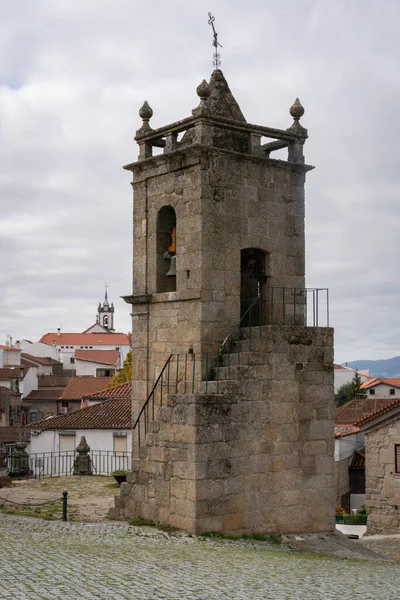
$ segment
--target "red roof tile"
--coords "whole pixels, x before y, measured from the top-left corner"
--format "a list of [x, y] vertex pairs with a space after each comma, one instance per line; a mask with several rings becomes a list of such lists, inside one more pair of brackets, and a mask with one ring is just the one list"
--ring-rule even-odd
[[83, 376], [81, 377], [71, 377], [62, 395], [62, 400], [81, 400], [83, 396], [99, 391], [107, 387], [111, 380], [111, 377], [95, 377]]
[[119, 350], [83, 350], [75, 350], [74, 357], [77, 360], [82, 360], [86, 361], [91, 362], [115, 366], [119, 359]]
[[57, 346], [62, 345], [69, 345], [78, 346], [83, 345], [90, 346], [88, 345], [97, 346], [101, 345], [105, 346], [110, 345], [114, 346], [129, 345], [130, 342], [128, 334], [118, 333], [60, 333], [59, 335], [56, 333], [46, 333], [39, 341], [51, 345], [55, 342]]
[[70, 429], [131, 429], [131, 398], [117, 399], [114, 398], [68, 414], [52, 418], [43, 419], [28, 426], [31, 428], [43, 430], [46, 429], [61, 429], [65, 430]]
[[22, 440], [28, 442], [30, 441], [31, 431], [26, 427], [18, 427], [0, 427], [0, 445], [4, 443], [11, 443]]
[[130, 381], [112, 387], [101, 390], [95, 393], [85, 395], [83, 399], [93, 399], [104, 400], [112, 398], [130, 398], [132, 391], [132, 382]]
[[356, 426], [352, 424], [335, 424], [334, 431], [335, 429], [335, 437], [345, 437], [349, 435], [352, 435], [359, 432], [359, 427]]
[[364, 417], [358, 420], [355, 424], [361, 427], [365, 425], [369, 422], [382, 415], [389, 412], [400, 404], [400, 398], [399, 398], [382, 407], [381, 408], [371, 412]]
[[339, 365], [334, 363], [334, 369], [337, 370], [352, 370], [347, 367], [345, 367], [341, 365]]
[[372, 379], [363, 383], [361, 387], [365, 389], [373, 387], [382, 383], [387, 385], [390, 386], [396, 387], [400, 387], [400, 378], [378, 378], [376, 377]]
[[371, 397], [364, 399], [356, 399], [349, 402], [336, 409], [335, 418], [335, 424], [341, 425], [348, 424], [352, 424], [371, 413], [373, 411], [381, 408], [392, 402], [392, 400], [388, 398], [380, 398]]
[[57, 400], [61, 399], [62, 394], [65, 388], [44, 388], [36, 390], [32, 390], [28, 395], [23, 398], [24, 402], [28, 402], [32, 401], [36, 402], [41, 401], [48, 401]]
[[49, 357], [37, 357], [24, 352], [21, 355], [21, 359], [25, 359], [25, 360], [43, 365], [57, 365], [61, 364], [61, 362]]
[[24, 367], [6, 367], [4, 368], [0, 368], [0, 380], [7, 380], [11, 378], [19, 378], [24, 377], [24, 376], [28, 369]]
[[40, 388], [57, 387], [61, 388], [62, 387], [66, 387], [70, 378], [68, 375], [38, 375], [38, 387]]
[[12, 351], [21, 352], [21, 350], [20, 349], [9, 346], [3, 345], [0, 344], [0, 349]]

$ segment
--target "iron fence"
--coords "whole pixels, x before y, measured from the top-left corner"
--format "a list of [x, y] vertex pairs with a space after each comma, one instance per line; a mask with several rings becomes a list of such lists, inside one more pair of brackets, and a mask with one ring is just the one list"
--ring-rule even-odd
[[[74, 464], [77, 454], [75, 451], [62, 451], [58, 452], [54, 452], [34, 453], [27, 456], [9, 455], [6, 460], [10, 476], [18, 479], [29, 478], [35, 478], [67, 476], [73, 475], [74, 469]], [[123, 452], [92, 450], [89, 454], [91, 461], [93, 475], [111, 475], [116, 471], [127, 471], [131, 470], [131, 453]]]

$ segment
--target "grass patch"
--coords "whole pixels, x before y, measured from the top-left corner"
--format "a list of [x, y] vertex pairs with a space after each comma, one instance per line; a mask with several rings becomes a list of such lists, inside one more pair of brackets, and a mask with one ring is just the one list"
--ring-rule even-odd
[[19, 516], [26, 516], [40, 518], [46, 520], [61, 520], [62, 516], [62, 502], [60, 501], [44, 503], [43, 505], [33, 507], [26, 505], [11, 505], [6, 504], [0, 505], [0, 512], [10, 515]]
[[170, 525], [159, 523], [158, 524], [153, 521], [145, 519], [138, 515], [129, 520], [129, 524], [133, 526], [142, 527], [144, 526], [156, 528], [167, 533], [173, 534], [178, 531], [178, 529]]
[[275, 534], [260, 534], [262, 533], [247, 534], [240, 536], [228, 535], [221, 532], [210, 531], [202, 534], [201, 533], [202, 537], [217, 539], [236, 540], [245, 540], [264, 541], [274, 545], [282, 545], [282, 536]]

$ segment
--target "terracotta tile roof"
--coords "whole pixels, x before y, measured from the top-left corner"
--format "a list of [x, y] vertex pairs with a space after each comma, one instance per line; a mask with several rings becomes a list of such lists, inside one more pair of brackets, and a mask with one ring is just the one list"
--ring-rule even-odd
[[56, 333], [46, 333], [39, 341], [51, 345], [55, 342], [57, 346], [62, 345], [69, 345], [78, 346], [83, 345], [90, 346], [105, 346], [110, 345], [115, 346], [130, 345], [130, 340], [128, 335], [123, 333], [62, 333], [58, 334]]
[[24, 402], [31, 402], [59, 400], [60, 399], [65, 388], [43, 388], [36, 390], [32, 390], [28, 395], [23, 398]]
[[42, 365], [57, 365], [61, 364], [61, 362], [49, 357], [37, 357], [24, 352], [20, 354], [22, 359]]
[[11, 378], [19, 378], [24, 377], [24, 376], [27, 371], [28, 370], [24, 367], [7, 367], [3, 368], [0, 368], [0, 380], [7, 380]]
[[364, 417], [359, 419], [355, 424], [360, 427], [364, 426], [369, 422], [382, 415], [389, 412], [400, 405], [400, 398], [390, 401], [387, 405], [380, 408], [371, 412]]
[[62, 400], [81, 400], [83, 396], [102, 390], [107, 387], [111, 380], [111, 377], [95, 377], [83, 376], [81, 377], [71, 377], [62, 395]]
[[376, 377], [372, 379], [363, 383], [361, 387], [365, 389], [373, 387], [382, 383], [387, 385], [390, 386], [396, 387], [400, 387], [400, 378], [378, 378]]
[[119, 359], [119, 350], [83, 350], [75, 350], [74, 357], [77, 360], [82, 360], [86, 361], [91, 362], [115, 366]]
[[16, 427], [0, 427], [0, 445], [3, 443], [11, 443], [22, 440], [28, 442], [30, 441], [31, 431], [26, 427], [20, 427], [14, 426]]
[[9, 346], [3, 345], [0, 344], [0, 349], [12, 351], [21, 352], [21, 350], [20, 349]]
[[13, 396], [18, 397], [22, 395], [19, 393], [14, 392], [9, 388], [6, 386], [4, 386], [0, 385], [0, 392], [2, 391], [6, 391], [10, 393]]
[[132, 382], [130, 381], [108, 388], [91, 394], [87, 394], [83, 399], [93, 399], [106, 400], [112, 398], [130, 398], [132, 391]]
[[392, 402], [392, 399], [386, 398], [380, 398], [370, 397], [365, 399], [356, 399], [349, 402], [336, 409], [335, 418], [335, 424], [339, 425], [343, 425], [347, 424], [350, 425], [363, 418], [372, 412], [385, 406]]
[[334, 369], [337, 370], [352, 370], [347, 367], [345, 367], [341, 365], [339, 365], [334, 363]]
[[336, 423], [334, 428], [335, 432], [335, 437], [345, 437], [349, 435], [352, 435], [359, 432], [359, 427], [352, 424], [340, 424], [336, 425]]
[[43, 419], [37, 422], [30, 424], [28, 427], [41, 430], [48, 429], [129, 429], [131, 428], [131, 398], [117, 399], [113, 398], [69, 414], [56, 417], [49, 419]]
[[40, 388], [57, 387], [61, 388], [62, 387], [66, 387], [70, 378], [68, 375], [38, 375], [38, 387]]

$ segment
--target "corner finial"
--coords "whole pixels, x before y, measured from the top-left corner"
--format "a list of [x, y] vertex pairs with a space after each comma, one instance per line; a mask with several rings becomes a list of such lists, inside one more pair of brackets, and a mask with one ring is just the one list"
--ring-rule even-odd
[[295, 102], [294, 103], [290, 108], [290, 114], [293, 118], [295, 121], [299, 121], [300, 119], [304, 114], [305, 110], [303, 106], [301, 104], [299, 98], [296, 98]]
[[204, 78], [203, 80], [196, 90], [197, 95], [199, 96], [202, 102], [206, 101], [208, 97], [209, 97], [211, 92], [210, 87], [206, 80]]
[[149, 121], [153, 115], [153, 111], [147, 101], [144, 101], [143, 105], [142, 106], [139, 111], [139, 115], [143, 121], [142, 127], [141, 130], [147, 130], [151, 129], [150, 124], [149, 126]]
[[300, 101], [297, 97], [295, 101], [289, 111], [294, 120], [293, 124], [287, 130], [301, 135], [307, 138], [307, 130], [299, 124], [300, 119], [304, 114], [305, 110]]

